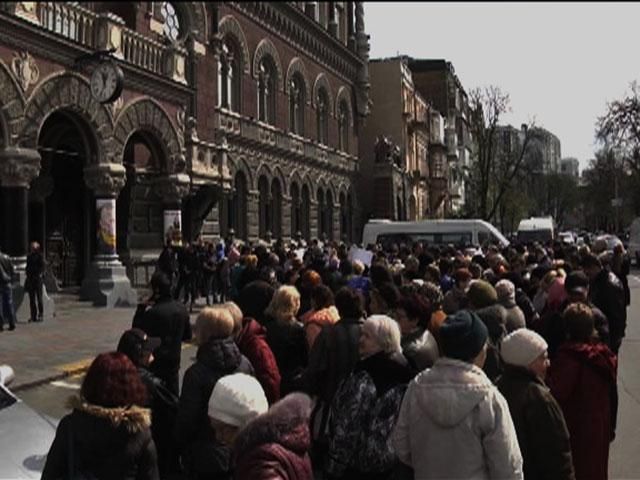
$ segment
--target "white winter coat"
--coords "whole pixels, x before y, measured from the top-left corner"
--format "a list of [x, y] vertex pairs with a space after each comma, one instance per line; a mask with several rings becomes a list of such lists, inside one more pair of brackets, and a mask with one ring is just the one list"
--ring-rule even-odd
[[439, 358], [433, 367], [420, 373], [409, 385], [403, 400], [398, 419], [392, 438], [399, 459], [414, 469], [416, 480], [439, 479], [468, 479], [517, 480], [523, 478], [522, 459], [515, 431], [506, 400], [480, 368], [469, 363], [447, 358]]

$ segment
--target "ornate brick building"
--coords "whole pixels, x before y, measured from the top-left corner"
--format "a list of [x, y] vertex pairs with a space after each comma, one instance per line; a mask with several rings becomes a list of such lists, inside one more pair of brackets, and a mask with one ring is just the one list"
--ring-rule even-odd
[[[237, 237], [248, 240], [291, 235], [339, 237], [353, 235], [358, 204], [351, 183], [357, 169], [359, 120], [368, 113], [368, 44], [361, 2], [214, 3], [196, 2], [7, 2], [0, 6], [0, 205], [3, 221], [0, 246], [22, 269], [29, 240], [41, 242], [51, 269], [49, 286], [81, 285], [81, 296], [103, 306], [135, 302], [131, 284], [145, 284], [152, 264], [167, 237], [190, 240], [200, 234], [215, 238], [234, 228]], [[115, 101], [100, 103], [101, 95], [119, 80], [113, 69], [97, 70], [104, 58], [90, 55], [97, 51], [109, 51], [110, 62], [123, 72], [122, 92]]]

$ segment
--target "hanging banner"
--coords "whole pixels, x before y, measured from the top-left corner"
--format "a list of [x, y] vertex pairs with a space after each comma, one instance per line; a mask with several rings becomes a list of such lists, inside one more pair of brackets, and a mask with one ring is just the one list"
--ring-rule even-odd
[[116, 199], [96, 199], [97, 221], [97, 252], [100, 254], [111, 255], [116, 253]]
[[166, 244], [170, 239], [174, 245], [182, 245], [181, 220], [181, 210], [164, 210], [164, 238]]

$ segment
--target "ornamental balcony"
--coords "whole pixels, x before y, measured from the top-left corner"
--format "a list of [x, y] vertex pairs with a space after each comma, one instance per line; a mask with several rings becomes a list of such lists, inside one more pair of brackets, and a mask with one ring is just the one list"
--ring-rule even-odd
[[163, 76], [183, 84], [187, 83], [185, 74], [186, 68], [186, 50], [182, 47], [164, 44], [127, 28], [121, 18], [110, 12], [98, 13], [74, 3], [68, 2], [6, 2], [0, 8], [4, 11], [84, 47], [94, 50], [113, 50], [113, 56], [125, 62], [157, 75]]

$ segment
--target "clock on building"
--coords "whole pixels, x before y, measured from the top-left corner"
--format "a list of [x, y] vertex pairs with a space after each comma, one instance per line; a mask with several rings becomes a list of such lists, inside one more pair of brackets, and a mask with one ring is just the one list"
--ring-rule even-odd
[[90, 85], [92, 95], [99, 103], [109, 103], [115, 101], [121, 94], [123, 87], [124, 74], [118, 65], [111, 61], [100, 62], [92, 74]]

